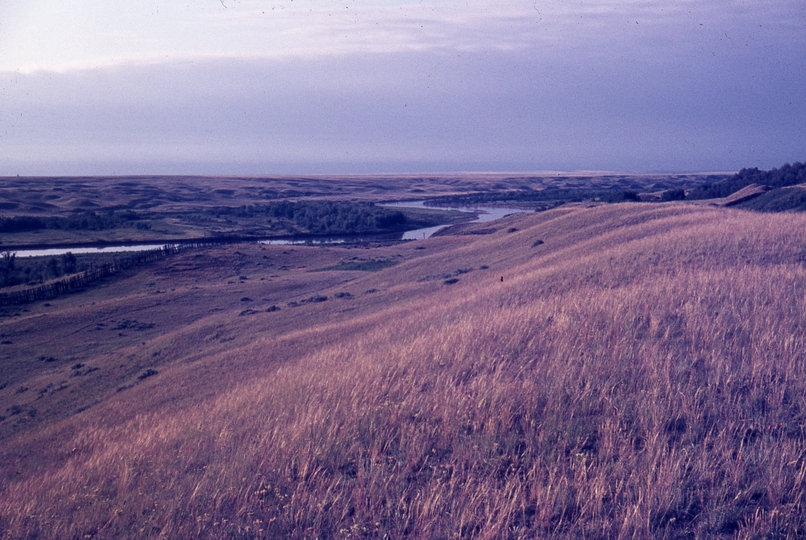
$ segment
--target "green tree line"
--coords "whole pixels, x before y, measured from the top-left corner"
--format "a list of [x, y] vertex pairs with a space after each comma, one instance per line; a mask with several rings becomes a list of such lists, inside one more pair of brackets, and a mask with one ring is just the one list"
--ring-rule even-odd
[[0, 218], [0, 233], [11, 233], [47, 229], [70, 230], [105, 230], [122, 226], [130, 222], [138, 220], [139, 216], [135, 212], [129, 211], [118, 212], [109, 211], [100, 213], [92, 212], [86, 212], [71, 216], [55, 216], [51, 217], [29, 216], [19, 216]]
[[46, 258], [40, 257], [18, 260], [13, 252], [7, 251], [0, 255], [0, 287], [8, 287], [23, 284], [35, 284], [77, 272], [87, 268], [80, 268], [76, 257], [69, 252], [58, 257], [50, 257]]
[[244, 218], [265, 218], [290, 222], [300, 230], [313, 234], [345, 234], [400, 230], [407, 222], [407, 218], [402, 212], [365, 203], [330, 202], [326, 201], [306, 201], [292, 202], [283, 201], [257, 205], [251, 205], [232, 208], [220, 208], [213, 210], [217, 216], [226, 215]]
[[635, 201], [639, 199], [637, 191], [617, 188], [603, 189], [568, 188], [548, 188], [535, 190], [527, 189], [523, 190], [503, 191], [479, 193], [438, 197], [428, 201], [436, 205], [473, 205], [497, 203], [552, 203], [559, 204], [568, 202], [601, 201], [611, 203], [630, 201]]
[[706, 184], [693, 189], [687, 194], [686, 199], [705, 199], [726, 197], [747, 186], [753, 184], [767, 185], [773, 188], [779, 188], [806, 183], [806, 163], [795, 162], [794, 164], [786, 164], [779, 168], [774, 168], [768, 171], [763, 171], [756, 168], [745, 168], [732, 177], [719, 182]]

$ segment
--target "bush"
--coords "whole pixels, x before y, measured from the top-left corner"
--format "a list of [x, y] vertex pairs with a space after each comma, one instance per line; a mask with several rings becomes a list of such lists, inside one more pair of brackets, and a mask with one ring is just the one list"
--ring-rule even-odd
[[686, 199], [684, 189], [674, 189], [665, 191], [661, 194], [661, 201], [667, 202], [672, 201], [677, 201]]
[[138, 375], [137, 379], [139, 380], [143, 380], [150, 377], [157, 375], [159, 373], [156, 369], [150, 368], [149, 368], [144, 371]]
[[607, 192], [601, 195], [600, 199], [604, 202], [611, 203], [615, 203], [633, 201], [638, 201], [639, 197], [637, 192], [630, 190], [616, 191]]
[[5, 252], [0, 260], [0, 287], [8, 287], [23, 284], [37, 284], [49, 279], [55, 279], [67, 274], [72, 274], [78, 272], [78, 262], [76, 256], [69, 252], [61, 256], [48, 258], [40, 257], [17, 259], [14, 253]]

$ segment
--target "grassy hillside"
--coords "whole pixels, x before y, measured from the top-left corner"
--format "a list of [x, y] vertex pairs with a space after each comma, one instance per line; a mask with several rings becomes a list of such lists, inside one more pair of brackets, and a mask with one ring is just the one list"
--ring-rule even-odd
[[806, 217], [684, 205], [628, 203], [614, 206], [563, 208], [460, 229], [462, 234], [373, 249], [229, 246], [179, 256], [87, 292], [5, 315], [0, 324], [3, 372], [0, 466], [0, 530], [9, 538], [276, 538], [793, 537], [804, 534], [806, 483], [806, 377], [804, 331]]
[[[756, 168], [743, 169], [731, 177], [722, 180], [701, 185], [690, 191], [686, 198], [695, 200], [701, 199], [728, 198], [723, 202], [729, 205], [735, 204], [744, 209], [767, 212], [802, 211], [806, 208], [806, 204], [802, 191], [802, 184], [806, 183], [806, 163], [795, 162], [767, 171], [761, 171]], [[729, 200], [731, 196], [751, 186], [764, 188], [733, 201]]]

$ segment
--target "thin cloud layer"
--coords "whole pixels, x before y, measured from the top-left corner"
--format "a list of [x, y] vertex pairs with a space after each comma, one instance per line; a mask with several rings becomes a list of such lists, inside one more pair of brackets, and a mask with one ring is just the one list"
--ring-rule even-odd
[[190, 1], [164, 7], [150, 2], [126, 2], [115, 5], [34, 1], [0, 6], [0, 174], [180, 173], [365, 172], [451, 170], [607, 169], [661, 171], [732, 169], [748, 166], [770, 167], [806, 158], [806, 6], [792, 0], [766, 5], [727, 0], [705, 2], [599, 1], [452, 2], [264, 1]]
[[19, 71], [85, 69], [129, 63], [159, 63], [215, 57], [221, 58], [310, 56], [343, 54], [421, 51], [436, 48], [468, 51], [490, 49], [507, 49], [531, 46], [535, 38], [531, 25], [540, 20], [537, 12], [528, 4], [501, 5], [463, 2], [415, 3], [291, 0], [276, 2], [247, 0], [234, 2], [192, 2], [163, 6], [146, 2], [113, 4], [44, 2], [31, 2], [28, 6], [6, 5], [1, 13], [8, 22], [0, 40], [4, 53], [0, 61], [0, 69]]
[[91, 69], [129, 63], [160, 63], [216, 57], [220, 58], [312, 56], [340, 54], [385, 53], [439, 49], [470, 52], [532, 49], [539, 53], [586, 50], [589, 55], [604, 55], [624, 47], [638, 47], [643, 54], [691, 52], [701, 47], [726, 50], [733, 46], [775, 48], [777, 40], [802, 40], [806, 14], [801, 2], [790, 0], [772, 3], [748, 3], [731, 0], [705, 2], [601, 1], [579, 1], [542, 0], [518, 2], [458, 1], [406, 3], [317, 0], [257, 0], [223, 1], [199, 0], [165, 5], [149, 2], [98, 3], [85, 0], [70, 2], [36, 0], [1, 4], [0, 70], [28, 72], [40, 70]]

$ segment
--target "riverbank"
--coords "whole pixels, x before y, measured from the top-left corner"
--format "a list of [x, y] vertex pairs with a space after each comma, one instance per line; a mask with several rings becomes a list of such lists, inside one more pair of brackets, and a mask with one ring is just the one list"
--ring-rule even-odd
[[289, 235], [274, 237], [232, 236], [209, 238], [202, 238], [193, 240], [174, 238], [159, 243], [130, 241], [126, 242], [106, 242], [51, 244], [17, 245], [0, 246], [0, 251], [4, 252], [15, 253], [18, 258], [56, 256], [68, 253], [83, 254], [118, 253], [157, 250], [167, 246], [210, 246], [226, 244], [247, 243], [263, 243], [280, 245], [289, 244], [320, 243], [336, 243], [374, 241], [399, 241], [404, 233], [378, 233], [334, 236], [320, 235]]
[[[404, 240], [418, 240], [427, 238], [437, 232], [453, 225], [492, 221], [511, 214], [530, 211], [521, 208], [485, 207], [429, 207], [424, 205], [425, 201], [384, 203], [383, 207], [413, 211], [425, 209], [443, 214], [442, 222], [410, 230], [387, 232], [328, 235], [302, 234], [273, 236], [231, 235], [189, 239], [185, 237], [166, 238], [158, 241], [141, 241], [131, 240], [57, 243], [13, 244], [0, 244], [0, 252], [13, 253], [19, 258], [58, 256], [68, 253], [81, 254], [119, 253], [158, 250], [166, 246], [198, 246], [253, 242], [278, 245], [310, 244], [338, 244], [358, 242], [392, 242]], [[435, 221], [432, 214], [431, 222]]]
[[[6, 249], [4, 259], [5, 283], [14, 283], [15, 279], [10, 279], [9, 272], [15, 272], [20, 280], [29, 281], [0, 289], [0, 306], [17, 305], [54, 297], [67, 292], [72, 292], [86, 287], [93, 282], [117, 273], [123, 270], [145, 264], [185, 249], [242, 243], [255, 243], [273, 245], [344, 245], [354, 243], [392, 243], [425, 239], [443, 233], [453, 226], [466, 226], [478, 223], [493, 221], [512, 214], [527, 211], [522, 209], [493, 207], [477, 207], [449, 208], [432, 208], [452, 217], [451, 222], [399, 233], [364, 234], [333, 236], [299, 235], [258, 239], [252, 237], [236, 236], [212, 238], [194, 242], [184, 240], [169, 241], [164, 244], [130, 242], [112, 245], [108, 243], [76, 244], [57, 246], [27, 246], [23, 249]], [[384, 205], [393, 208], [417, 209], [424, 208], [425, 201], [411, 201]], [[78, 262], [76, 255], [83, 259], [87, 256], [106, 256], [100, 261], [83, 261], [79, 272], [75, 272]], [[72, 257], [71, 270], [65, 270], [66, 263], [56, 257]], [[26, 261], [27, 265], [22, 269], [16, 262], [17, 257]], [[135, 254], [120, 258], [113, 255], [129, 252]], [[457, 220], [457, 212], [467, 216], [464, 220]], [[38, 263], [31, 260], [37, 258], [47, 259]]]

